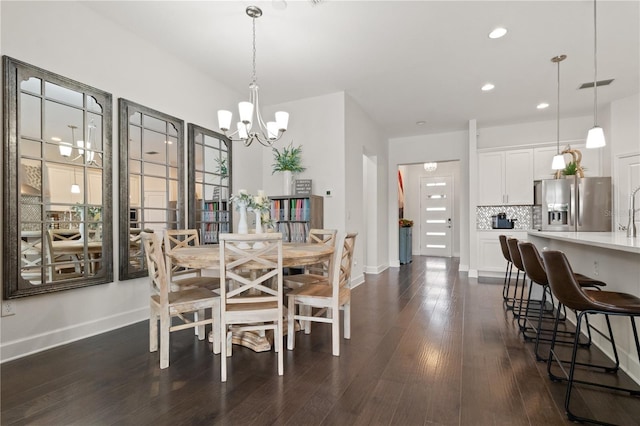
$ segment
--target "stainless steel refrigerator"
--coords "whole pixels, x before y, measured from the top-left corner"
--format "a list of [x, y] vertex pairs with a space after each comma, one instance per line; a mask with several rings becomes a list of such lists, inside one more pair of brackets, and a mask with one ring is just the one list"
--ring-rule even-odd
[[542, 231], [592, 231], [611, 232], [611, 177], [590, 177], [580, 178], [575, 176], [571, 178], [542, 180], [542, 198], [541, 203], [542, 215]]

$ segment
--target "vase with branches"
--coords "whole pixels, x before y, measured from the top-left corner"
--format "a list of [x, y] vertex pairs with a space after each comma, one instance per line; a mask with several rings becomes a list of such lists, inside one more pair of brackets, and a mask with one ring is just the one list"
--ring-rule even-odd
[[302, 172], [306, 170], [306, 168], [302, 166], [302, 157], [301, 159], [302, 146], [293, 147], [292, 143], [279, 150], [273, 147], [274, 161], [272, 165], [272, 174], [279, 172], [283, 172], [284, 180], [284, 195], [291, 195], [291, 190], [292, 174]]

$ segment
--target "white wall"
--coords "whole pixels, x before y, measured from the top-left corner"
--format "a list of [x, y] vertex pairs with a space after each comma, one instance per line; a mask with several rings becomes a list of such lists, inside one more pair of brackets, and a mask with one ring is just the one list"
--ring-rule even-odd
[[[422, 163], [430, 161], [438, 162], [460, 160], [460, 168], [465, 171], [468, 167], [468, 131], [463, 131], [401, 138], [389, 139], [388, 152], [389, 152], [387, 181], [388, 187], [388, 254], [390, 266], [399, 267], [398, 236], [398, 212], [397, 199], [398, 195], [397, 172], [399, 165]], [[462, 201], [460, 222], [469, 223], [469, 212], [466, 208], [466, 201], [469, 197], [466, 173], [462, 173], [458, 199]], [[468, 265], [469, 243], [465, 228], [461, 228], [460, 253], [460, 265]]]
[[[114, 104], [113, 136], [117, 138], [117, 98], [122, 97], [208, 128], [216, 129], [216, 111], [220, 105], [236, 102], [240, 95], [213, 81], [205, 75], [161, 51], [155, 46], [112, 24], [78, 2], [0, 2], [1, 14], [1, 53], [112, 93]], [[148, 282], [145, 278], [19, 299], [14, 301], [16, 315], [2, 318], [1, 328], [2, 361], [148, 318]], [[256, 151], [236, 147], [234, 151], [234, 183], [240, 185], [261, 181], [260, 167], [254, 167]], [[118, 171], [114, 170], [113, 178], [114, 212], [118, 212]], [[117, 247], [114, 247], [114, 269], [117, 277], [118, 263]], [[114, 245], [118, 240], [117, 218], [114, 218]], [[118, 158], [117, 139], [113, 143], [114, 158]]]
[[613, 145], [612, 156], [624, 154], [636, 153], [640, 152], [640, 93], [635, 95], [616, 101], [611, 104], [611, 123], [610, 138], [614, 143]]

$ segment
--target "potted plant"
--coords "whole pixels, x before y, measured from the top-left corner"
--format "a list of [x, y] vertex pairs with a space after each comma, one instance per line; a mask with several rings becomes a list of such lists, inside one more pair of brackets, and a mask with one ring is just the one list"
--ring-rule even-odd
[[567, 163], [565, 167], [562, 171], [562, 175], [565, 176], [573, 176], [578, 175], [578, 177], [584, 177], [583, 173], [585, 169], [584, 167], [578, 166], [578, 164], [574, 161], [570, 161], [572, 162]]
[[281, 151], [273, 147], [274, 161], [272, 165], [272, 174], [279, 172], [283, 172], [284, 178], [284, 195], [291, 195], [291, 190], [292, 174], [302, 172], [307, 169], [302, 166], [302, 161], [301, 156], [302, 148], [301, 146], [293, 147], [292, 143], [288, 146], [283, 147]]

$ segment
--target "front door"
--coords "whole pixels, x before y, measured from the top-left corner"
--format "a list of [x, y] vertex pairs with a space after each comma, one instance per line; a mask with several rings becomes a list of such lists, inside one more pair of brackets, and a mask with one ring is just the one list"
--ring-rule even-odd
[[450, 257], [452, 257], [453, 198], [454, 194], [452, 176], [441, 176], [439, 177], [424, 177], [420, 178], [420, 224], [419, 228], [420, 236], [420, 255]]

